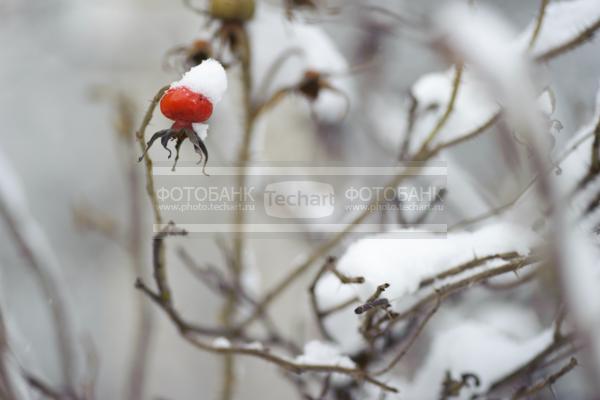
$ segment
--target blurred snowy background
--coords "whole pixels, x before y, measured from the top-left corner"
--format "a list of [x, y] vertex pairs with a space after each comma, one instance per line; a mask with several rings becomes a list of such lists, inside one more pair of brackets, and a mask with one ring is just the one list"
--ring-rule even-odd
[[[177, 78], [179, 73], [165, 71], [161, 66], [168, 49], [206, 36], [201, 17], [174, 0], [0, 0], [0, 92], [1, 150], [21, 179], [31, 212], [48, 237], [65, 280], [76, 323], [85, 334], [76, 340], [94, 342], [99, 360], [97, 399], [124, 398], [140, 294], [132, 288], [135, 278], [127, 254], [116, 243], [76, 225], [73, 209], [92, 208], [121, 224], [129, 219], [128, 200], [129, 190], [122, 145], [113, 127], [116, 119], [111, 93], [125, 94], [137, 106], [136, 125], [157, 88]], [[302, 99], [287, 100], [262, 122], [256, 152], [263, 160], [393, 162], [399, 142], [390, 137], [405, 124], [404, 99], [415, 82], [426, 74], [445, 71], [450, 65], [411, 29], [384, 30], [394, 21], [382, 13], [370, 12], [343, 1], [343, 17], [309, 15], [309, 25], [327, 33], [339, 51], [339, 58], [318, 59], [329, 50], [316, 50], [308, 64], [340, 71], [373, 59], [373, 64], [360, 73], [337, 81], [352, 97], [352, 109], [343, 123], [327, 110], [339, 108], [338, 99], [318, 105], [317, 113], [325, 112], [321, 122], [316, 124]], [[53, 383], [61, 382], [47, 302], [6, 229], [0, 229], [0, 287], [3, 310], [16, 336], [16, 354], [25, 367]], [[449, 205], [449, 223], [460, 221], [506, 203], [515, 197], [532, 177], [514, 170], [499, 146], [495, 131], [451, 150], [448, 182], [463, 194]], [[431, 323], [446, 334], [435, 343], [439, 347], [478, 341], [483, 323], [487, 339], [511, 329], [511, 338], [534, 342], [554, 318], [553, 304], [546, 306], [542, 283], [516, 296], [500, 295], [478, 308], [474, 303], [446, 308]], [[221, 381], [220, 357], [190, 349], [161, 312], [154, 308], [156, 332], [149, 356], [146, 398], [182, 399], [216, 398]], [[541, 87], [550, 86], [557, 100], [553, 117], [563, 125], [555, 137], [559, 149], [593, 116], [600, 73], [600, 43], [593, 41], [535, 70]], [[257, 288], [270, 287], [286, 274], [286, 266], [314, 245], [310, 240], [294, 239], [250, 240]], [[173, 255], [168, 268], [178, 307], [189, 319], [211, 323], [217, 318], [220, 300], [198, 285]], [[276, 368], [253, 359], [244, 359], [239, 365], [238, 398], [282, 399], [296, 396], [294, 387], [282, 378]], [[295, 31], [283, 12], [276, 1], [257, 4], [262, 21], [250, 29], [260, 41], [255, 43], [258, 63], [293, 39], [284, 36]], [[281, 329], [302, 344], [312, 338], [315, 332], [307, 315], [305, 285], [298, 285], [275, 304], [274, 314]], [[229, 111], [240, 91], [233, 82], [229, 97], [216, 113], [208, 144], [216, 159], [229, 159], [239, 141], [241, 116]], [[476, 7], [488, 5], [519, 32], [524, 31], [539, 11], [538, 0], [474, 1]], [[440, 6], [440, 1], [381, 1], [370, 2], [405, 15], [431, 16]], [[193, 238], [174, 242], [205, 261], [222, 264], [222, 258], [213, 241]], [[144, 200], [146, 269], [150, 273], [151, 211]], [[430, 358], [414, 358], [427, 353], [424, 346], [408, 361], [417, 365], [424, 361], [441, 367], [433, 348]], [[408, 362], [404, 379], [418, 382], [410, 393], [429, 379], [412, 372]], [[569, 393], [582, 382], [575, 377], [556, 387], [559, 393]], [[165, 120], [157, 116], [148, 131], [161, 130]], [[451, 322], [468, 314], [472, 321], [459, 327]], [[476, 350], [480, 357], [491, 357], [486, 349]], [[590, 398], [582, 388], [579, 396], [558, 398]], [[195, 159], [188, 148], [182, 158]], [[258, 64], [255, 70], [264, 72], [267, 66]], [[508, 350], [492, 350], [520, 353], [508, 344]], [[437, 91], [423, 89], [426, 97]], [[446, 80], [438, 92], [450, 87]], [[155, 157], [164, 159], [164, 153], [157, 151]], [[429, 398], [414, 394], [412, 399]], [[98, 100], [98, 92], [108, 94]]]

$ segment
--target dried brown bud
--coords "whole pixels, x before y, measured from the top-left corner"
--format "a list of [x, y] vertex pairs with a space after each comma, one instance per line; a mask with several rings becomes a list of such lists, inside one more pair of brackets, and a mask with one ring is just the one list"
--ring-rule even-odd
[[190, 67], [198, 65], [203, 61], [207, 59], [212, 57], [212, 49], [211, 45], [208, 41], [204, 40], [196, 40], [190, 47], [187, 52], [186, 60], [186, 64]]
[[318, 96], [320, 91], [324, 84], [321, 74], [319, 72], [311, 70], [306, 71], [302, 80], [298, 86], [298, 90], [312, 101], [316, 100]]

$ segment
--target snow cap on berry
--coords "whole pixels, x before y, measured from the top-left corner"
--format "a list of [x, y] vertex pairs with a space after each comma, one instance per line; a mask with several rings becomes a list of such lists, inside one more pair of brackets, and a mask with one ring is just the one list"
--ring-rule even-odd
[[184, 87], [207, 98], [214, 105], [221, 100], [227, 88], [227, 75], [222, 65], [216, 60], [210, 58], [205, 60], [200, 64], [192, 68], [187, 72], [183, 76], [180, 80], [172, 84], [170, 88]]

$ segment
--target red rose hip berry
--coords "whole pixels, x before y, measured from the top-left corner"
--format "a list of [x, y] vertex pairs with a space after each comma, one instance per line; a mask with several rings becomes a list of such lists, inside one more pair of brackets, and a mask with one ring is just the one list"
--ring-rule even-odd
[[210, 118], [213, 110], [213, 104], [204, 96], [194, 92], [185, 87], [182, 86], [168, 89], [160, 101], [160, 108], [163, 115], [173, 121], [187, 123], [197, 123], [204, 122]]

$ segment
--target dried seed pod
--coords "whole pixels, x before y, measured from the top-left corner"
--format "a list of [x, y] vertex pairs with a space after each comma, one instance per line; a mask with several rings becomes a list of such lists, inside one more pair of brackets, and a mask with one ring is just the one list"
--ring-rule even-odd
[[210, 5], [210, 14], [213, 18], [228, 21], [247, 21], [253, 17], [255, 9], [255, 0], [211, 0]]

